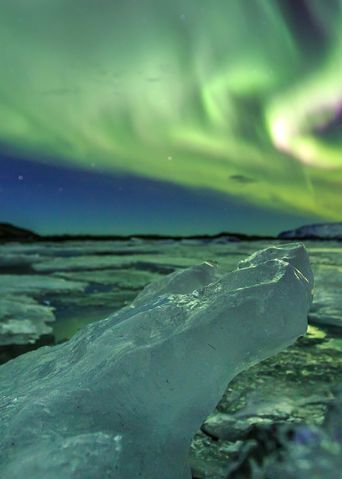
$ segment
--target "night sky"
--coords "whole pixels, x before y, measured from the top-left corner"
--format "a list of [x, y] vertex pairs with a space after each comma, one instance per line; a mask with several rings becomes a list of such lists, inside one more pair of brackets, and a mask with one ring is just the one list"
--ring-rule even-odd
[[136, 233], [193, 234], [226, 231], [268, 234], [312, 222], [342, 221], [342, 0], [73, 0], [0, 0], [0, 222], [10, 222], [45, 233], [132, 234]]

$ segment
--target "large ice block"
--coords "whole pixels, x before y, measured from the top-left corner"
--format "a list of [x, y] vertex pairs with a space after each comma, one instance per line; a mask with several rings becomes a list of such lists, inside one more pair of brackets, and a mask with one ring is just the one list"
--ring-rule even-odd
[[239, 371], [281, 350], [306, 331], [308, 309], [311, 301], [312, 279], [307, 253], [301, 244], [264, 250], [244, 261], [236, 271], [221, 275], [214, 264], [206, 263], [175, 273], [146, 288], [131, 305], [101, 321], [90, 324], [65, 343], [54, 347], [46, 347], [19, 357], [0, 367], [1, 412], [0, 467], [2, 477], [9, 479], [96, 479], [100, 478], [131, 479], [190, 479], [191, 475], [188, 463], [188, 452], [192, 437], [219, 401], [228, 383]]

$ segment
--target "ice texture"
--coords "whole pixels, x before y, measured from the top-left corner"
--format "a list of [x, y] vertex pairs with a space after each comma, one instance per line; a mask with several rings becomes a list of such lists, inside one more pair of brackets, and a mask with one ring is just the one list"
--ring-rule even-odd
[[48, 306], [38, 304], [33, 298], [23, 295], [3, 295], [0, 299], [0, 346], [18, 344], [30, 344], [34, 343], [43, 336], [52, 334], [52, 328], [47, 323], [52, 323], [55, 319], [52, 308]]
[[[49, 294], [77, 292], [83, 293], [87, 285], [81, 282], [68, 280], [61, 278], [51, 277], [35, 274], [0, 274], [0, 359], [2, 352], [12, 349], [11, 346], [20, 345], [26, 345], [30, 349], [35, 343], [37, 347], [41, 342], [50, 343], [53, 339], [53, 330], [49, 323], [53, 322], [55, 318], [52, 307], [47, 304], [38, 304], [37, 298], [45, 294]], [[19, 350], [27, 350], [24, 347]]]
[[0, 274], [0, 294], [35, 294], [63, 292], [67, 293], [71, 291], [84, 291], [86, 286], [84, 283], [73, 281], [69, 281], [62, 278], [49, 277], [42, 275], [14, 275]]
[[191, 439], [221, 398], [230, 380], [243, 369], [283, 349], [306, 331], [308, 310], [311, 302], [312, 278], [305, 248], [297, 244], [268, 249], [255, 254], [231, 273], [221, 274], [216, 265], [205, 263], [167, 276], [147, 287], [132, 304], [103, 320], [89, 325], [81, 330], [67, 342], [54, 347], [45, 347], [19, 357], [0, 367], [1, 414], [0, 467], [2, 477], [9, 479], [33, 478], [38, 479], [96, 479], [101, 478], [190, 479], [189, 450]]

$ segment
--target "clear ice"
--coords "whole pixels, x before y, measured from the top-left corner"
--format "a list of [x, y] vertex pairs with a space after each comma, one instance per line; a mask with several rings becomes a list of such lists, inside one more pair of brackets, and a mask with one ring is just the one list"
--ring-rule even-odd
[[0, 367], [0, 432], [0, 476], [9, 479], [96, 479], [100, 478], [191, 479], [191, 473], [188, 459], [189, 447], [193, 436], [219, 401], [232, 378], [242, 370], [285, 348], [306, 331], [313, 281], [307, 254], [302, 244], [292, 244], [259, 251], [239, 264], [234, 272], [222, 274], [217, 266], [208, 262], [171, 274], [151, 284], [128, 306], [104, 320], [88, 325], [66, 342], [54, 347], [44, 347], [21, 356]]

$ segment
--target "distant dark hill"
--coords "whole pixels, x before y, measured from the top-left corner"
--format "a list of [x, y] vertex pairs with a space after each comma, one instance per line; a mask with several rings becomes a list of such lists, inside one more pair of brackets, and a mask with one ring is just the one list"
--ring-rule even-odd
[[9, 241], [13, 240], [26, 241], [31, 241], [40, 239], [39, 235], [29, 230], [22, 228], [20, 228], [8, 223], [0, 223], [0, 241]]
[[276, 239], [275, 237], [267, 236], [248, 235], [237, 233], [222, 232], [214, 235], [201, 234], [197, 235], [187, 235], [183, 236], [179, 235], [145, 234], [119, 235], [53, 235], [41, 237], [39, 238], [48, 241], [66, 241], [75, 240], [79, 241], [86, 240], [91, 240], [95, 241], [102, 240], [121, 240], [125, 241], [133, 238], [143, 240], [189, 240], [209, 241], [215, 240], [224, 242], [245, 241], [253, 241], [269, 239]]
[[342, 222], [337, 222], [335, 223], [325, 223], [319, 224], [305, 225], [296, 229], [291, 230], [283, 232], [278, 235], [278, 238], [283, 239], [313, 239], [342, 240]]
[[270, 236], [264, 236], [250, 235], [239, 233], [222, 232], [214, 235], [210, 235], [204, 234], [183, 236], [179, 235], [142, 234], [122, 235], [97, 235], [85, 234], [81, 235], [77, 234], [73, 235], [51, 235], [41, 236], [29, 230], [6, 223], [0, 223], [0, 242], [10, 241], [14, 240], [21, 241], [51, 241], [55, 242], [91, 240], [95, 241], [112, 240], [129, 240], [133, 238], [137, 239], [146, 240], [197, 240], [205, 242], [210, 242], [214, 240], [218, 242], [249, 241], [254, 241], [277, 238]]

